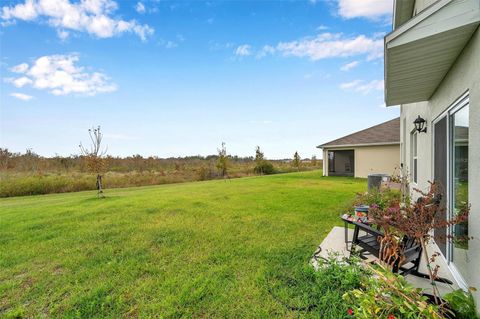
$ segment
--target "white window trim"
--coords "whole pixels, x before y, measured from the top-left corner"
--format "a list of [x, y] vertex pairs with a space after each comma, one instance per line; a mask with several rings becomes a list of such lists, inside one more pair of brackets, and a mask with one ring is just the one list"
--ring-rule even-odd
[[[432, 139], [431, 146], [432, 144], [432, 154], [434, 154], [434, 124], [444, 117], [447, 119], [447, 136], [448, 140], [447, 151], [447, 176], [448, 186], [446, 187], [447, 205], [448, 209], [447, 214], [447, 219], [451, 219], [451, 215], [452, 188], [451, 184], [452, 174], [451, 151], [450, 138], [451, 140], [451, 117], [462, 108], [469, 104], [469, 90], [468, 90], [462, 94], [441, 113], [432, 121], [432, 129], [433, 133], [431, 137]], [[459, 287], [467, 291], [469, 286], [451, 259], [452, 259], [451, 245], [447, 244], [446, 256], [442, 256], [446, 262], [453, 276]], [[447, 231], [448, 235], [452, 236], [452, 229], [450, 226]], [[434, 165], [434, 158], [432, 155], [432, 175], [433, 177]]]
[[[411, 169], [410, 174], [410, 182], [415, 186], [419, 185], [418, 184], [418, 168], [419, 164], [418, 155], [418, 133], [415, 129], [410, 132], [410, 165]], [[414, 164], [414, 163], [416, 159], [416, 168]], [[414, 139], [416, 139], [415, 143], [414, 144]], [[415, 174], [416, 176], [416, 181], [415, 178]], [[415, 150], [413, 149], [416, 148]]]

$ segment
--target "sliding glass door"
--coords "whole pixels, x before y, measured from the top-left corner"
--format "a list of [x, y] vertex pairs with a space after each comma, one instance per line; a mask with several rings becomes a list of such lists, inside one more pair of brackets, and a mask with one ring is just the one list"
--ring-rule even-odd
[[[450, 217], [452, 217], [468, 205], [468, 164], [469, 142], [469, 107], [468, 104], [452, 113], [450, 117], [451, 131], [450, 129], [451, 169], [451, 194]], [[466, 280], [468, 260], [468, 222], [453, 226], [451, 230], [453, 237], [450, 250], [451, 256], [450, 260], [461, 275]]]
[[[438, 215], [436, 219], [443, 220], [452, 218], [468, 205], [468, 178], [469, 128], [469, 101], [467, 93], [446, 112], [433, 123], [434, 132], [433, 141], [434, 146], [433, 150], [434, 180], [441, 188], [445, 194], [444, 203], [447, 210]], [[445, 229], [436, 229], [434, 235], [435, 241], [446, 258], [455, 277], [461, 285], [467, 286], [468, 278], [467, 266], [469, 261], [468, 248], [468, 222]], [[447, 240], [448, 236], [452, 240]]]
[[[448, 182], [447, 176], [448, 168], [448, 146], [446, 142], [448, 134], [448, 116], [446, 115], [434, 123], [434, 181], [444, 195], [447, 190]], [[447, 256], [447, 229], [444, 228], [434, 230], [434, 238], [436, 243], [444, 256]], [[436, 214], [436, 221], [441, 222], [447, 220], [447, 212], [443, 210]], [[442, 206], [445, 207], [447, 202], [448, 202], [446, 196], [442, 196]]]

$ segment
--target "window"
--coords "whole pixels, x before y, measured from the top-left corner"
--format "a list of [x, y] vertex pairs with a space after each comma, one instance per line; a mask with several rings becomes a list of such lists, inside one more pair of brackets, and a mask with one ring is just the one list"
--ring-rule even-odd
[[[451, 153], [451, 200], [450, 217], [452, 217], [468, 205], [468, 163], [469, 141], [469, 107], [468, 104], [457, 111], [451, 113], [450, 147]], [[453, 242], [451, 246], [451, 260], [464, 279], [468, 279], [467, 274], [467, 267], [469, 258], [468, 255], [468, 241], [465, 239], [468, 238], [468, 221], [455, 225], [451, 230], [453, 237]]]
[[417, 142], [418, 132], [414, 130], [411, 134], [411, 173], [412, 181], [417, 184], [418, 178], [418, 149]]

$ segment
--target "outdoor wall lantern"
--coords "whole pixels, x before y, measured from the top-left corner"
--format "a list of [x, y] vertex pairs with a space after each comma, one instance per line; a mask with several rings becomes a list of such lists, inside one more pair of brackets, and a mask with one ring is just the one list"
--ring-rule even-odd
[[415, 126], [415, 128], [419, 133], [424, 132], [426, 133], [427, 131], [426, 124], [426, 120], [421, 117], [418, 115], [417, 119], [413, 122]]

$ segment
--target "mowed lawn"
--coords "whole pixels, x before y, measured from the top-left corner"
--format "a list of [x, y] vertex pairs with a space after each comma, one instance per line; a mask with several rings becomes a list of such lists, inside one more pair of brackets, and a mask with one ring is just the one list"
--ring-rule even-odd
[[98, 200], [94, 192], [87, 192], [0, 199], [0, 317], [120, 318], [124, 317], [195, 318], [283, 318], [322, 317], [317, 309], [301, 310], [302, 304], [314, 302], [308, 286], [295, 281], [293, 275], [299, 268], [308, 267], [309, 259], [317, 246], [334, 225], [340, 225], [339, 210], [358, 192], [366, 190], [366, 180], [322, 176], [320, 171], [238, 179], [107, 190], [105, 199]]

